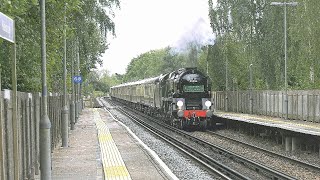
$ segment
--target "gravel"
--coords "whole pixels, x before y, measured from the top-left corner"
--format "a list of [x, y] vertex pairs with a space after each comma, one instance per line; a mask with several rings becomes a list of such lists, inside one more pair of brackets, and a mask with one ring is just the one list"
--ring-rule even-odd
[[[297, 178], [298, 179], [320, 179], [320, 172], [315, 172], [317, 171], [307, 169], [298, 165], [294, 163], [289, 162], [286, 160], [281, 158], [270, 156], [270, 154], [257, 151], [242, 145], [229, 141], [222, 139], [211, 134], [200, 132], [193, 132], [192, 134], [211, 143], [220, 145], [222, 147], [246, 157], [250, 159], [266, 165], [274, 169], [284, 172], [289, 175]], [[290, 153], [284, 152], [282, 146], [261, 138], [252, 137], [237, 131], [229, 130], [219, 130], [215, 132], [235, 139], [260, 147], [273, 151], [279, 154], [287, 155], [289, 157], [293, 158], [297, 157]], [[312, 164], [319, 164], [319, 157], [314, 157], [314, 155], [308, 155], [305, 153], [300, 153], [298, 160], [307, 160], [306, 162], [311, 163], [311, 157], [313, 157]]]
[[[179, 179], [217, 179], [205, 169], [197, 165], [194, 161], [166, 143], [158, 139], [138, 125], [137, 125], [125, 116], [114, 109], [109, 110], [118, 117], [116, 118], [127, 126], [150, 148], [157, 153], [162, 160], [172, 171]], [[264, 164], [277, 170], [287, 172], [288, 175], [296, 177], [298, 179], [320, 179], [320, 172], [315, 172], [312, 170], [307, 169], [288, 162], [280, 158], [276, 158], [266, 153], [258, 152], [245, 146], [216, 137], [214, 135], [203, 132], [196, 131], [189, 133], [196, 136], [199, 138], [218, 145], [231, 151], [242, 155], [250, 159]], [[217, 130], [216, 132], [223, 135], [246, 142], [250, 142], [250, 144], [270, 150], [277, 152], [277, 153], [286, 155], [292, 158], [295, 158], [313, 164], [320, 165], [320, 158], [315, 154], [310, 154], [307, 152], [298, 151], [293, 153], [283, 151], [283, 147], [280, 145], [265, 139], [249, 136], [239, 131], [227, 130]]]
[[137, 125], [125, 116], [120, 113], [114, 109], [111, 108], [110, 110], [117, 118], [120, 121], [130, 128], [133, 133], [151, 149], [155, 152], [176, 176], [180, 179], [198, 179], [207, 180], [216, 179], [218, 178], [210, 174], [207, 170], [200, 167], [196, 165], [194, 161], [190, 159], [177, 150], [166, 143], [160, 140], [141, 127]]

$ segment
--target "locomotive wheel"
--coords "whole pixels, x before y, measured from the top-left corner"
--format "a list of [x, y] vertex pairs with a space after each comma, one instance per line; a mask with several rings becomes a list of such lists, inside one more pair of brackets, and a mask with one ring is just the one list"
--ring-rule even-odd
[[180, 121], [180, 125], [179, 129], [184, 130], [185, 130], [186, 124], [184, 120], [182, 118]]
[[207, 127], [207, 120], [203, 120], [205, 121], [201, 121], [200, 124], [200, 130], [202, 131], [206, 131]]
[[171, 126], [176, 127], [175, 124], [176, 126], [175, 120], [170, 114], [168, 118], [169, 120], [167, 121], [169, 121]]
[[210, 118], [209, 121], [210, 121], [210, 125], [209, 126], [210, 130], [215, 130], [216, 128], [216, 121], [212, 118]]

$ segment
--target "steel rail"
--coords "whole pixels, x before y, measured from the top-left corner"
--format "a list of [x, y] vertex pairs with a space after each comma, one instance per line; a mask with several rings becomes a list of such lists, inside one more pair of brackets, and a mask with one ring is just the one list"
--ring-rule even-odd
[[138, 111], [135, 111], [135, 113], [139, 113], [139, 115], [143, 116], [148, 119], [153, 121], [183, 136], [188, 139], [198, 143], [200, 145], [205, 146], [203, 147], [208, 147], [213, 150], [220, 154], [222, 154], [228, 157], [234, 161], [238, 162], [245, 165], [258, 173], [261, 173], [266, 176], [272, 179], [288, 179], [293, 180], [297, 178], [288, 175], [264, 165], [252, 160], [250, 160], [245, 157], [225, 149], [217, 145], [208, 142], [188, 134], [184, 131], [164, 123], [158, 121], [153, 118], [151, 118], [145, 114]]
[[220, 146], [211, 143], [190, 135], [184, 131], [181, 130], [166, 124], [165, 125], [166, 127], [171, 129], [173, 131], [184, 136], [184, 137], [189, 139], [205, 147], [208, 147], [220, 154], [224, 154], [227, 157], [242, 164], [244, 164], [248, 167], [254, 170], [258, 173], [262, 173], [266, 176], [272, 179], [288, 179], [292, 180], [297, 179], [293, 177], [276, 170], [264, 165], [252, 160], [248, 159], [245, 157], [228, 150], [225, 149]]
[[271, 154], [271, 155], [286, 159], [287, 160], [291, 161], [298, 164], [305, 166], [305, 167], [313, 169], [317, 171], [320, 171], [320, 166], [319, 166], [305, 162], [301, 161], [302, 160], [293, 159], [284, 155], [282, 155], [278, 153], [262, 148], [245, 142], [243, 142], [239, 140], [229, 137], [219, 134], [216, 133], [212, 131], [205, 131], [209, 133], [231, 141], [235, 141], [236, 142], [247, 146], [261, 151], [267, 153]]
[[251, 179], [245, 176], [244, 176], [240, 173], [222, 164], [203, 153], [185, 144], [161, 131], [156, 129], [144, 121], [137, 117], [132, 114], [128, 113], [127, 111], [120, 107], [116, 108], [116, 109], [136, 123], [148, 130], [150, 132], [179, 150], [195, 160], [199, 163], [207, 168], [214, 173], [220, 176], [221, 178], [226, 179]]

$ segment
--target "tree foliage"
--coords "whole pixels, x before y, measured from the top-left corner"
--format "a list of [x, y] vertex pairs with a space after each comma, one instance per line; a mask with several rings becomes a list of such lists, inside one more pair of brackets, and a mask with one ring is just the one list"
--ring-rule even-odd
[[[62, 84], [63, 62], [63, 30], [65, 26], [64, 21], [64, 15], [66, 15], [67, 23], [66, 22], [67, 36], [67, 57], [69, 85], [70, 88], [71, 77], [73, 74], [71, 70], [71, 64], [74, 63], [78, 55], [80, 62], [80, 72], [85, 80], [90, 71], [94, 68], [97, 63], [102, 63], [101, 56], [108, 47], [107, 35], [115, 36], [115, 26], [110, 16], [114, 16], [113, 9], [120, 6], [119, 0], [68, 0], [62, 1], [50, 0], [46, 2], [46, 23], [47, 69], [48, 91], [60, 92], [63, 88]], [[40, 30], [41, 24], [39, 2], [35, 0], [28, 1], [24, 0], [17, 1], [7, 0], [0, 0], [0, 11], [15, 20], [15, 33], [17, 45], [17, 79], [19, 91], [40, 91], [41, 87], [41, 58], [40, 51], [41, 47], [40, 42], [41, 35]], [[0, 47], [1, 45], [0, 55], [2, 88], [11, 88], [11, 64], [12, 60], [11, 55], [12, 51], [12, 47], [10, 43], [0, 39]]]
[[191, 49], [194, 47], [190, 46], [189, 51], [183, 52], [176, 52], [173, 48], [169, 47], [157, 50], [152, 50], [148, 52], [144, 53], [133, 59], [131, 61], [127, 67], [126, 72], [123, 78], [123, 82], [134, 81], [150, 77], [154, 77], [163, 74], [171, 72], [183, 67], [195, 66], [190, 63], [190, 59], [196, 58], [193, 56], [199, 56], [191, 53], [196, 53]]
[[121, 83], [123, 78], [121, 75], [117, 74], [110, 75], [110, 72], [107, 70], [103, 70], [105, 71], [93, 71], [89, 73], [86, 80], [83, 84], [83, 93], [85, 96], [90, 95], [94, 92], [101, 92], [104, 94], [108, 93], [110, 89], [110, 87]]
[[[217, 36], [217, 40], [215, 45], [209, 47], [208, 56], [210, 77], [214, 80], [213, 88], [217, 90], [224, 90], [227, 82], [229, 87], [244, 89], [249, 89], [249, 65], [253, 64], [254, 87], [257, 89], [271, 89], [276, 90], [283, 89], [285, 80], [284, 43], [284, 6], [270, 6], [271, 0], [257, 0], [253, 1], [235, 0], [218, 0], [216, 6], [209, 0], [209, 15], [212, 29]], [[297, 0], [298, 7], [287, 6], [287, 70], [288, 88], [293, 89], [308, 89], [319, 88], [320, 77], [319, 76], [320, 71], [318, 58], [320, 51], [318, 34], [320, 33], [319, 22], [320, 4], [315, 0]]]

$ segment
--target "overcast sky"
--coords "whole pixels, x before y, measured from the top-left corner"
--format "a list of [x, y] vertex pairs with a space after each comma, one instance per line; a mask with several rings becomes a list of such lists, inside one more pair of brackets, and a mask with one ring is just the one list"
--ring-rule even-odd
[[208, 0], [121, 0], [121, 9], [115, 11], [115, 16], [114, 20], [116, 28], [116, 37], [109, 40], [110, 45], [103, 57], [103, 67], [98, 69], [108, 69], [113, 74], [115, 73], [124, 74], [127, 66], [133, 58], [150, 50], [159, 49], [169, 46], [173, 47], [182, 46], [187, 39], [192, 39], [192, 34], [204, 39], [203, 41], [211, 36], [212, 40], [212, 29], [211, 31], [208, 15]]

